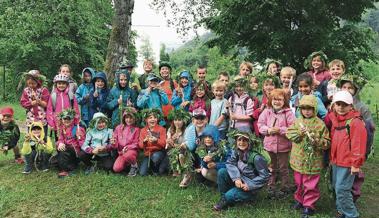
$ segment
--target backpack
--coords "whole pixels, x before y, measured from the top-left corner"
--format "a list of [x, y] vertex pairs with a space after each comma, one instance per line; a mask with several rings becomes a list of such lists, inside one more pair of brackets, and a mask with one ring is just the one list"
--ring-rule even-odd
[[365, 156], [366, 160], [370, 157], [375, 155], [374, 154], [373, 137], [374, 136], [373, 132], [369, 129], [369, 125], [365, 122], [361, 116], [360, 117], [356, 117], [346, 120], [346, 122], [345, 126], [334, 128], [337, 130], [341, 130], [346, 129], [350, 142], [349, 147], [351, 151], [351, 145], [350, 128], [350, 124], [352, 121], [352, 120], [356, 118], [361, 120], [364, 122], [367, 135], [366, 150]]
[[[247, 103], [250, 98], [252, 101], [253, 101], [249, 95], [247, 98], [245, 98], [242, 104], [243, 107], [246, 112], [247, 107]], [[234, 92], [231, 97], [231, 104], [233, 108], [235, 100]], [[235, 105], [239, 105], [241, 104], [237, 104]]]
[[[260, 152], [256, 150], [250, 151], [250, 154], [247, 162], [248, 164], [253, 166], [254, 167], [254, 171], [256, 171], [254, 161], [256, 156], [260, 155], [267, 163], [268, 166], [271, 162], [271, 159], [267, 151], [263, 149], [262, 148], [261, 152]], [[255, 173], [258, 175], [258, 172]]]
[[[56, 107], [57, 94], [54, 90], [51, 94], [52, 103], [53, 111], [54, 113], [56, 109]], [[74, 108], [74, 97], [73, 93], [69, 92], [68, 93], [70, 101], [70, 106], [73, 110]]]

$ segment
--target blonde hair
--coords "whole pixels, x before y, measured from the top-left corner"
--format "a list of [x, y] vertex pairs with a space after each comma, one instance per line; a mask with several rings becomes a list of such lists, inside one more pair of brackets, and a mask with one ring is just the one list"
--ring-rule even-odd
[[280, 76], [285, 75], [290, 75], [294, 77], [296, 76], [296, 70], [294, 68], [290, 67], [287, 66], [287, 67], [282, 68], [280, 72]]
[[225, 85], [224, 83], [218, 80], [216, 80], [212, 85], [212, 89], [221, 88], [225, 91], [226, 86]]
[[62, 68], [67, 67], [68, 68], [70, 73], [72, 72], [71, 68], [68, 64], [64, 64], [60, 66], [59, 71], [60, 73], [62, 69]]
[[143, 63], [143, 67], [144, 66], [147, 64], [149, 64], [153, 65], [153, 61], [149, 59], [145, 59]]
[[247, 62], [245, 61], [241, 63], [239, 67], [240, 71], [244, 65], [245, 66], [250, 70], [250, 73], [252, 73], [253, 69], [253, 64], [251, 62]]
[[332, 66], [337, 66], [343, 69], [344, 72], [345, 70], [345, 65], [343, 61], [338, 59], [335, 59], [331, 61], [331, 63], [330, 61], [328, 65], [330, 69]]

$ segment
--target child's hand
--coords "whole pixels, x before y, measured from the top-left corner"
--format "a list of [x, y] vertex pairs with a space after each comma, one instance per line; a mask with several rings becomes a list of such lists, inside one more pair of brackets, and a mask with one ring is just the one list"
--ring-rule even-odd
[[353, 166], [351, 166], [351, 175], [358, 174], [360, 172], [360, 168], [357, 168]]
[[122, 153], [125, 154], [127, 152], [128, 148], [129, 147], [125, 147], [122, 149]]
[[32, 107], [33, 106], [37, 105], [37, 101], [35, 100], [34, 99], [31, 103]]
[[203, 160], [203, 161], [207, 163], [211, 161], [212, 161], [212, 157], [208, 155], [204, 157]]
[[117, 102], [118, 102], [119, 105], [123, 104], [122, 103], [122, 97], [120, 96]]
[[6, 145], [2, 148], [4, 152], [8, 151], [8, 148], [10, 148]]
[[215, 162], [211, 162], [207, 164], [208, 169], [214, 169], [216, 167], [216, 163]]
[[187, 149], [187, 147], [185, 143], [183, 143], [180, 145], [180, 149], [184, 149], [183, 150]]
[[242, 183], [241, 179], [239, 179], [234, 182], [236, 187], [238, 188], [242, 188], [243, 183]]
[[92, 153], [95, 155], [97, 155], [99, 152], [99, 147], [97, 147], [93, 149]]
[[248, 190], [249, 192], [249, 188], [247, 184], [243, 183], [241, 189], [242, 187], [243, 191], [247, 192]]
[[269, 135], [273, 135], [279, 133], [280, 129], [277, 127], [272, 127], [268, 129], [268, 133]]
[[181, 103], [180, 106], [180, 107], [184, 108], [191, 102], [187, 101], [185, 101]]
[[99, 95], [97, 91], [96, 90], [93, 94], [93, 95], [96, 99]]
[[158, 139], [155, 137], [149, 137], [149, 142], [152, 143], [156, 142]]
[[65, 151], [66, 149], [65, 144], [63, 143], [59, 143], [58, 148], [57, 147], [58, 151]]
[[115, 144], [116, 142], [115, 138], [113, 136], [110, 140], [111, 145], [112, 144]]

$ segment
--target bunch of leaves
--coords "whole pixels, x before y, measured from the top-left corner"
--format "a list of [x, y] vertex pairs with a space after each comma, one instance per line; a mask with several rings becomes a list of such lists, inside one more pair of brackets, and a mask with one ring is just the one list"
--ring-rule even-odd
[[3, 147], [10, 142], [12, 135], [13, 135], [11, 130], [4, 130], [6, 131], [1, 131], [0, 134], [0, 146]]
[[[263, 148], [263, 144], [261, 139], [256, 136], [255, 134], [248, 132], [243, 132], [236, 129], [232, 129], [234, 130], [229, 131], [227, 135], [228, 139], [229, 138], [235, 139], [238, 135], [244, 134], [242, 135], [248, 135], [249, 139], [249, 144], [254, 147], [254, 149], [258, 151], [262, 149]], [[236, 143], [235, 143], [231, 146], [234, 148], [236, 148]]]
[[70, 119], [73, 119], [75, 117], [76, 113], [74, 109], [70, 108], [65, 110], [64, 110], [58, 114], [58, 118], [61, 120], [66, 117], [70, 117]]
[[202, 140], [200, 145], [196, 148], [196, 152], [202, 159], [206, 156], [210, 156], [212, 158], [217, 157], [221, 159], [223, 159], [225, 156], [227, 152], [227, 142], [226, 140], [222, 140], [217, 143], [219, 144], [215, 144], [209, 148], [203, 143], [203, 140]]
[[184, 120], [182, 121], [186, 124], [188, 124], [191, 119], [191, 116], [189, 112], [188, 112], [183, 109], [173, 109], [175, 110], [171, 110], [168, 115], [168, 119], [169, 121], [180, 120]]
[[[188, 149], [184, 149], [179, 146], [174, 146], [176, 147], [171, 148], [168, 153], [169, 156], [170, 166], [173, 171], [176, 171], [180, 173], [190, 172], [193, 171], [193, 161], [192, 157], [191, 152], [188, 151]], [[180, 161], [179, 161], [181, 155], [183, 155], [184, 163], [185, 164], [180, 164]]]
[[163, 119], [163, 115], [161, 111], [159, 109], [155, 108], [150, 108], [152, 109], [146, 108], [148, 109], [144, 109], [140, 111], [141, 116], [144, 120], [148, 118], [150, 115], [154, 115], [158, 120], [158, 122]]

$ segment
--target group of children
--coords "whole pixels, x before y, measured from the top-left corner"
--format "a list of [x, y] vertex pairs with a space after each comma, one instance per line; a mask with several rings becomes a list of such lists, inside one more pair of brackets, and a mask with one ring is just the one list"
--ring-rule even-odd
[[[57, 167], [60, 179], [70, 175], [82, 161], [85, 166], [85, 173], [89, 174], [98, 169], [135, 176], [139, 170], [140, 175], [162, 175], [172, 172], [173, 176], [184, 176], [179, 187], [187, 187], [193, 178], [217, 184], [221, 195], [220, 201], [214, 206], [214, 210], [221, 210], [233, 204], [251, 200], [262, 187], [267, 186], [268, 198], [281, 198], [294, 191], [295, 202], [292, 209], [302, 209], [302, 218], [315, 214], [315, 205], [320, 196], [319, 186], [321, 170], [330, 164], [332, 168], [332, 183], [336, 196], [337, 217], [359, 217], [353, 201], [360, 193], [363, 175], [361, 168], [366, 158], [366, 145], [372, 143], [375, 126], [369, 111], [357, 96], [361, 86], [349, 75], [344, 75], [345, 67], [341, 60], [334, 60], [327, 65], [326, 55], [321, 52], [311, 53], [307, 63], [310, 71], [296, 76], [296, 71], [290, 67], [281, 67], [280, 61], [268, 60], [264, 73], [253, 73], [253, 65], [247, 61], [241, 64], [239, 74], [231, 80], [227, 72], [221, 72], [217, 80], [210, 84], [206, 79], [206, 68], [201, 66], [197, 70], [198, 81], [194, 81], [189, 71], [182, 71], [176, 80], [171, 77], [171, 65], [165, 62], [159, 65], [159, 76], [152, 73], [152, 62], [145, 60], [144, 67], [146, 72], [137, 79], [133, 78], [132, 65], [122, 66], [116, 73], [114, 86], [109, 90], [106, 74], [87, 67], [82, 72], [83, 83], [78, 87], [71, 77], [71, 68], [63, 64], [53, 81], [54, 85], [50, 94], [45, 85], [45, 78], [37, 69], [24, 74], [26, 85], [21, 97], [21, 105], [26, 109], [28, 130], [21, 150], [25, 163], [24, 174], [30, 174], [34, 168], [40, 171], [46, 171], [51, 167]], [[13, 149], [17, 163], [22, 161], [17, 145], [20, 135], [20, 131], [14, 121], [12, 108], [6, 107], [1, 109], [0, 137], [3, 152]], [[295, 186], [291, 182], [289, 165], [292, 169]], [[139, 150], [143, 150], [143, 157], [139, 158]], [[51, 139], [54, 134], [55, 150]]]

